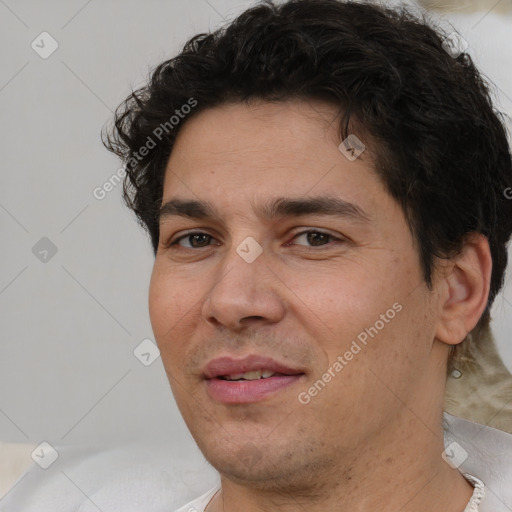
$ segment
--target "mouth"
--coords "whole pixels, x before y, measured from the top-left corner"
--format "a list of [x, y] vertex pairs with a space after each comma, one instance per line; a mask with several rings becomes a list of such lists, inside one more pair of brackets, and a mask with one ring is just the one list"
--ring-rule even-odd
[[242, 373], [220, 376], [216, 377], [222, 380], [235, 381], [245, 380], [246, 381], [252, 381], [262, 379], [267, 379], [274, 376], [285, 376], [285, 374], [280, 373], [265, 369], [261, 369]]
[[204, 371], [208, 395], [216, 401], [227, 404], [256, 402], [285, 389], [303, 379], [305, 373], [303, 369], [290, 367], [271, 358], [257, 355], [251, 355], [242, 359], [234, 359], [228, 356], [214, 359], [207, 364]]

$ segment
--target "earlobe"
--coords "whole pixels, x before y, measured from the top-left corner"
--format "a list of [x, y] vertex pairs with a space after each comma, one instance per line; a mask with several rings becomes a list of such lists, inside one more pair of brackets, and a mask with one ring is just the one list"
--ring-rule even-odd
[[483, 234], [472, 234], [467, 240], [461, 253], [452, 260], [453, 264], [449, 266], [447, 271], [440, 283], [444, 288], [445, 292], [440, 295], [440, 305], [441, 310], [436, 334], [436, 338], [449, 345], [454, 345], [463, 341], [468, 333], [476, 326], [487, 304], [492, 267], [492, 262], [488, 240]]

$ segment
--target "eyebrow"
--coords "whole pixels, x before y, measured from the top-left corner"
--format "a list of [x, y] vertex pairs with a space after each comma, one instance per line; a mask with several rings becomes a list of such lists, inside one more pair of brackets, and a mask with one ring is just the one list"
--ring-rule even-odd
[[[357, 205], [337, 197], [318, 196], [303, 198], [289, 198], [279, 197], [271, 200], [260, 207], [253, 208], [260, 218], [271, 220], [281, 218], [310, 215], [321, 215], [346, 218], [365, 223], [369, 223], [372, 219], [362, 208]], [[220, 215], [209, 202], [196, 200], [185, 200], [175, 198], [164, 203], [160, 208], [158, 215], [159, 222], [173, 216], [178, 216], [202, 220], [220, 220]]]

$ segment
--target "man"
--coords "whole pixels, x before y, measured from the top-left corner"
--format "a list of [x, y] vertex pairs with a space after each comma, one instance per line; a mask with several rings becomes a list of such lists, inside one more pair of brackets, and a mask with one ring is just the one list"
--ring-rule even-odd
[[[404, 9], [393, 10], [369, 4], [324, 0], [293, 0], [277, 5], [267, 1], [247, 11], [224, 29], [192, 38], [178, 56], [155, 69], [148, 85], [133, 93], [118, 111], [106, 143], [126, 164], [125, 198], [151, 236], [156, 255], [149, 296], [151, 322], [175, 399], [195, 441], [221, 478], [221, 485], [179, 510], [217, 512], [354, 510], [361, 511], [511, 511], [512, 501], [501, 491], [511, 482], [485, 478], [490, 461], [482, 459], [471, 474], [458, 469], [465, 449], [454, 441], [444, 450], [443, 405], [446, 378], [469, 333], [489, 324], [491, 304], [502, 286], [507, 260], [506, 245], [512, 232], [511, 157], [503, 124], [493, 107], [485, 84], [468, 55], [459, 51], [455, 34], [441, 34]], [[511, 450], [510, 435], [495, 431], [501, 450]], [[510, 464], [500, 464], [499, 477], [510, 478]]]

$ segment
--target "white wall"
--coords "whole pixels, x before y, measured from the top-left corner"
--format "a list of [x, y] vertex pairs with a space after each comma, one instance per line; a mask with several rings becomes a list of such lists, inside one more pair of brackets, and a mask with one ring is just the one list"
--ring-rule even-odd
[[[194, 446], [173, 400], [160, 358], [146, 368], [131, 353], [144, 338], [153, 338], [147, 311], [147, 291], [153, 258], [149, 242], [121, 202], [120, 185], [103, 200], [94, 199], [93, 190], [104, 183], [121, 165], [101, 146], [99, 131], [123, 98], [147, 76], [148, 68], [174, 55], [191, 35], [212, 29], [254, 2], [247, 0], [147, 0], [64, 1], [8, 0], [0, 3], [2, 61], [0, 68], [0, 226], [2, 237], [0, 276], [1, 339], [0, 350], [0, 440], [11, 442], [38, 442], [45, 440], [57, 444], [97, 442], [116, 443], [135, 438], [178, 439], [181, 446]], [[512, 48], [511, 19], [501, 19], [490, 12], [475, 28], [471, 28], [482, 15], [456, 18], [477, 60], [501, 89], [501, 107], [512, 114], [512, 80], [509, 63]], [[509, 271], [506, 290], [495, 302], [495, 329], [502, 354], [511, 368], [512, 285]], [[43, 237], [50, 239], [58, 251], [45, 263], [38, 260], [31, 249]], [[58, 49], [45, 60], [30, 47], [35, 38], [41, 52], [50, 49], [49, 39], [42, 45], [37, 35], [46, 30], [58, 43]]]

